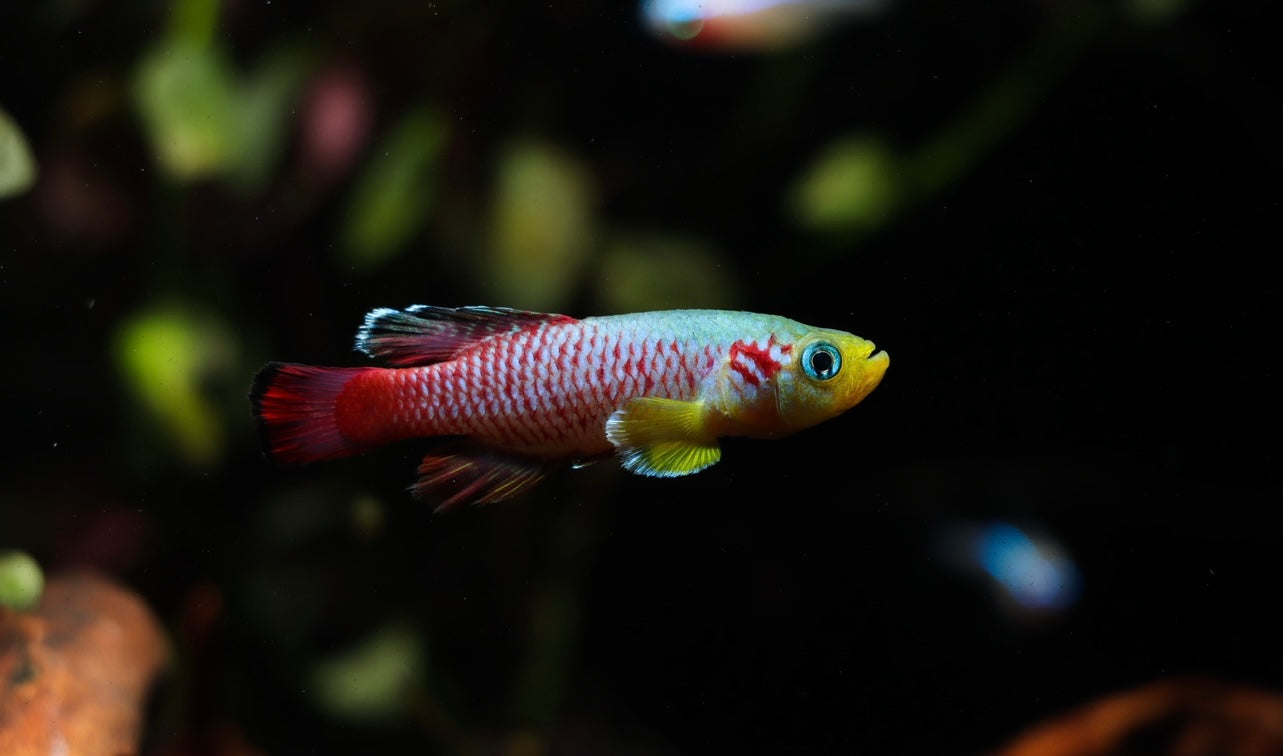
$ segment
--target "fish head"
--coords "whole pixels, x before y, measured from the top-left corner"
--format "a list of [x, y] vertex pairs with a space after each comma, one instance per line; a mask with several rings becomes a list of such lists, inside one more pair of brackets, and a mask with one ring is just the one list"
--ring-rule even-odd
[[779, 422], [786, 433], [800, 430], [841, 414], [861, 401], [879, 384], [889, 364], [889, 357], [885, 351], [877, 351], [873, 342], [843, 331], [816, 329], [808, 332], [794, 342], [787, 361], [776, 376], [776, 400]]

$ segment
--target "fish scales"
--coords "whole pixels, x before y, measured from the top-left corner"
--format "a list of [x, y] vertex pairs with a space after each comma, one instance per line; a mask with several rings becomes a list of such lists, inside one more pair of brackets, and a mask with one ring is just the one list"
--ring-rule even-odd
[[250, 399], [271, 455], [285, 462], [303, 462], [353, 454], [404, 439], [423, 437], [466, 437], [474, 446], [445, 448], [424, 456], [415, 495], [438, 492], [448, 495], [443, 506], [462, 501], [486, 502], [506, 498], [542, 479], [547, 465], [617, 452], [625, 469], [645, 475], [670, 476], [695, 473], [721, 458], [716, 439], [724, 435], [777, 437], [836, 416], [859, 401], [878, 384], [890, 360], [869, 342], [846, 332], [814, 328], [780, 316], [724, 311], [686, 310], [575, 319], [563, 316], [484, 307], [450, 308], [416, 306], [402, 311], [381, 308], [370, 312], [358, 335], [357, 348], [390, 367], [326, 368], [284, 363], [269, 363], [256, 378]]
[[[625, 397], [640, 394], [676, 399], [691, 399], [703, 376], [688, 367], [693, 363], [708, 371], [723, 350], [717, 346], [680, 342], [673, 332], [650, 333], [628, 322], [598, 324], [589, 319], [576, 323], [543, 325], [534, 331], [495, 337], [449, 362], [373, 375], [350, 387], [349, 393], [369, 392], [378, 396], [398, 395], [406, 381], [415, 386], [416, 403], [396, 402], [372, 443], [423, 435], [471, 435], [490, 442], [521, 446], [551, 445], [590, 453], [610, 450], [598, 428]], [[670, 344], [682, 359], [665, 359], [664, 346]], [[513, 412], [511, 389], [518, 386], [519, 407]], [[506, 365], [507, 370], [496, 370], [494, 365]]]
[[[690, 398], [701, 377], [690, 374], [685, 361], [668, 361], [661, 359], [661, 337], [644, 338], [638, 330], [606, 329], [586, 321], [580, 324], [544, 326], [538, 332], [507, 339], [501, 337], [485, 343], [477, 352], [490, 352], [495, 356], [476, 360], [471, 354], [451, 362], [413, 369], [413, 380], [426, 386], [418, 395], [430, 398], [427, 406], [407, 417], [404, 432], [411, 435], [470, 434], [490, 442], [528, 446], [546, 444], [590, 453], [610, 449], [598, 428], [624, 398], [640, 392], [675, 399]], [[516, 412], [497, 412], [513, 383], [521, 388], [521, 409]], [[503, 371], [493, 371], [489, 366], [509, 352], [518, 371], [511, 382]], [[442, 421], [432, 407], [442, 401], [459, 401]], [[604, 368], [614, 368], [611, 381], [597, 381]], [[456, 391], [442, 390], [453, 381]], [[612, 359], [617, 347], [622, 359]]]

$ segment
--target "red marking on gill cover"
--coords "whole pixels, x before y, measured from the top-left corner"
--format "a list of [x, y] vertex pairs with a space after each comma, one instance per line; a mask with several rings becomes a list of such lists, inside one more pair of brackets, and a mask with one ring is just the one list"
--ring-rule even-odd
[[732, 362], [737, 356], [742, 355], [752, 360], [762, 375], [769, 379], [775, 376], [783, 366], [770, 356], [770, 348], [777, 343], [773, 334], [769, 338], [766, 347], [760, 347], [753, 343], [747, 343], [741, 340], [734, 343], [731, 348]]
[[339, 398], [352, 380], [378, 368], [328, 368], [286, 363], [270, 363], [256, 375], [250, 396], [253, 413], [258, 421], [265, 448], [271, 458], [288, 463], [301, 463], [356, 454], [367, 449], [367, 444], [350, 438], [340, 430], [337, 406]]

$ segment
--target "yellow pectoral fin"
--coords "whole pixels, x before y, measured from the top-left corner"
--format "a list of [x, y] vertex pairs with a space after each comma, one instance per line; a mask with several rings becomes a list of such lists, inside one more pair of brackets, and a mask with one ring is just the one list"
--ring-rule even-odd
[[721, 453], [715, 438], [707, 433], [705, 418], [706, 411], [702, 402], [643, 397], [633, 399], [611, 415], [606, 424], [606, 436], [620, 454], [622, 465], [631, 472], [649, 476], [672, 477], [690, 474], [704, 469], [718, 461]]

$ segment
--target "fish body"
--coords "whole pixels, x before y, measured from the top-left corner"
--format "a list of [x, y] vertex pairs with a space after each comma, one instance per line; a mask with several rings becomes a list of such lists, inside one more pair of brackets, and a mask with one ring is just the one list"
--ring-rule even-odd
[[452, 441], [425, 456], [415, 493], [443, 497], [445, 507], [465, 501], [486, 502], [508, 498], [538, 481], [549, 467], [619, 454], [623, 467], [643, 475], [676, 476], [698, 472], [720, 459], [719, 436], [779, 437], [841, 413], [865, 397], [881, 379], [890, 359], [872, 343], [846, 332], [813, 328], [780, 316], [714, 310], [681, 310], [583, 318], [488, 307], [449, 308], [418, 306], [406, 310], [378, 309], [369, 314], [358, 334], [356, 348], [389, 367], [327, 368], [285, 363], [270, 363], [257, 376], [250, 398], [270, 456], [285, 462], [303, 462], [350, 455], [410, 438], [447, 437]]

